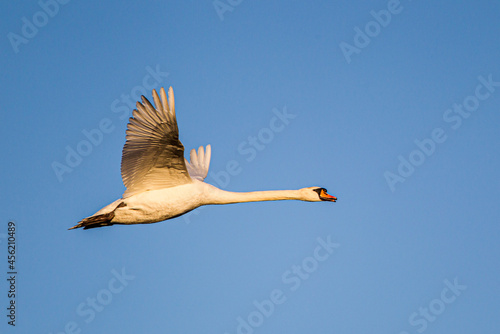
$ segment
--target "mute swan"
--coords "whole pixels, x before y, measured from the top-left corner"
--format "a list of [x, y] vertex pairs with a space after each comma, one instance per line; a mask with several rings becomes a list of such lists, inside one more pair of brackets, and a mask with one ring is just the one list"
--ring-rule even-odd
[[225, 204], [260, 201], [285, 200], [298, 200], [314, 202], [325, 201], [335, 202], [337, 198], [328, 194], [324, 187], [310, 187], [297, 190], [261, 191], [242, 193], [224, 191], [204, 182], [208, 172], [211, 155], [211, 146], [207, 145], [206, 150], [201, 146], [197, 152], [193, 149], [190, 153], [190, 163], [184, 157], [184, 147], [180, 141], [175, 113], [174, 90], [170, 87], [167, 95], [164, 88], [160, 88], [160, 96], [153, 90], [154, 106], [143, 96], [129, 121], [126, 132], [126, 142], [122, 151], [121, 174], [126, 190], [121, 198], [106, 206], [93, 215], [82, 220], [70, 229], [81, 228], [86, 229], [121, 224], [141, 224], [158, 222], [180, 216], [202, 205]]

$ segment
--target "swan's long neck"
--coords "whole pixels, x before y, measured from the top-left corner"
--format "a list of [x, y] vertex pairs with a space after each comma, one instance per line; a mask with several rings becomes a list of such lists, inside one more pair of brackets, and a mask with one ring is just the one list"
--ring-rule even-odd
[[214, 187], [206, 196], [206, 204], [227, 204], [247, 202], [266, 201], [289, 200], [304, 200], [299, 190], [288, 190], [266, 191], [244, 192], [231, 192], [218, 189]]

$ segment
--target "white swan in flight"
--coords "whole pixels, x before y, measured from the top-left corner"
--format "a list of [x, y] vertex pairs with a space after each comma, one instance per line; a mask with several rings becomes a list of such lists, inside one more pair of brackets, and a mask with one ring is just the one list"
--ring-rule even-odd
[[205, 151], [201, 146], [197, 152], [193, 149], [190, 153], [190, 163], [184, 157], [184, 147], [180, 141], [176, 118], [173, 89], [170, 87], [167, 95], [164, 88], [160, 88], [160, 95], [153, 89], [154, 106], [143, 96], [129, 121], [126, 133], [126, 142], [122, 151], [121, 174], [126, 190], [121, 198], [103, 208], [90, 217], [85, 218], [70, 229], [81, 228], [86, 229], [121, 224], [142, 224], [159, 222], [182, 215], [203, 205], [226, 204], [246, 202], [284, 200], [298, 200], [315, 202], [324, 201], [336, 202], [337, 198], [328, 194], [324, 187], [312, 187], [296, 190], [262, 191], [241, 193], [225, 191], [203, 182], [208, 172], [212, 148], [208, 144]]

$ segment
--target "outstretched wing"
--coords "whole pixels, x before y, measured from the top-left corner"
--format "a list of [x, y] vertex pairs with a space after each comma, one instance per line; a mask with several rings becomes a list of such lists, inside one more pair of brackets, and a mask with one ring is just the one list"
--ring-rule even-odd
[[180, 141], [175, 113], [175, 106], [173, 90], [170, 86], [168, 93], [168, 99], [163, 87], [160, 91], [161, 99], [153, 89], [153, 98], [155, 107], [142, 95], [142, 103], [137, 102], [137, 108], [133, 112], [133, 116], [129, 120], [126, 133], [126, 141], [122, 152], [121, 173], [123, 182], [127, 189], [123, 196], [125, 198], [144, 191], [167, 188], [192, 182], [187, 170], [184, 157], [184, 147]]
[[192, 179], [196, 179], [202, 181], [206, 178], [209, 169], [211, 154], [211, 145], [206, 145], [206, 151], [204, 151], [203, 146], [200, 146], [197, 153], [195, 149], [190, 150], [190, 163], [186, 159], [185, 162], [186, 166], [189, 174]]

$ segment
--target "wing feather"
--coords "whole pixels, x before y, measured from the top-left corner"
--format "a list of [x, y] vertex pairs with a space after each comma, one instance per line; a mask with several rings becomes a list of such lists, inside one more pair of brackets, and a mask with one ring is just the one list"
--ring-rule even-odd
[[205, 155], [205, 160], [204, 169], [208, 172], [210, 164], [211, 154], [211, 145], [207, 145]]
[[156, 109], [161, 109], [159, 110], [163, 109], [163, 107], [161, 103], [160, 99], [156, 91], [157, 90], [153, 90], [153, 99], [155, 106]]
[[163, 110], [168, 110], [169, 112], [170, 108], [168, 102], [167, 96], [163, 87], [160, 90], [161, 99], [163, 107]]
[[207, 144], [205, 152], [203, 146], [198, 147], [198, 153], [194, 148], [190, 152], [190, 163], [186, 159], [185, 163], [190, 176], [192, 179], [196, 179], [202, 181], [206, 178], [209, 169], [211, 154], [211, 146]]

